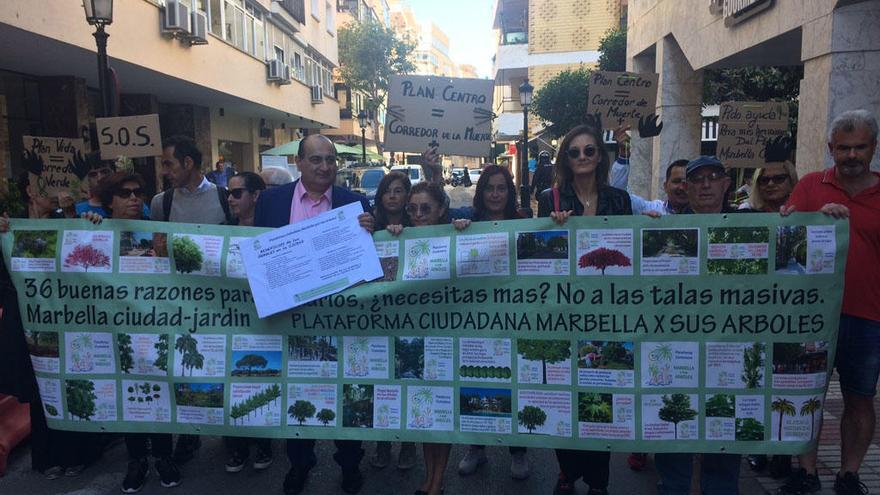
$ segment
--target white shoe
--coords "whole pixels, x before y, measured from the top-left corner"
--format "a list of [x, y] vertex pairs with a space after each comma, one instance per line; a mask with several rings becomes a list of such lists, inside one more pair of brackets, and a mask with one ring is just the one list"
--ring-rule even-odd
[[510, 469], [511, 477], [516, 480], [525, 480], [529, 478], [530, 474], [530, 467], [525, 452], [516, 452], [511, 454], [511, 462]]
[[464, 476], [472, 474], [477, 470], [479, 466], [485, 464], [488, 460], [486, 456], [484, 447], [471, 446], [466, 454], [459, 463], [458, 468], [459, 474]]

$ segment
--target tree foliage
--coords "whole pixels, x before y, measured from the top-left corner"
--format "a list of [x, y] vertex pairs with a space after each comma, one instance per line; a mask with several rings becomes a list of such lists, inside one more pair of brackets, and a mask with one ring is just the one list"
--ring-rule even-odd
[[574, 70], [565, 70], [556, 75], [535, 91], [530, 109], [533, 114], [549, 125], [546, 129], [551, 135], [558, 138], [576, 126], [584, 123], [587, 112], [588, 93], [590, 70], [582, 67]]
[[315, 415], [316, 419], [326, 426], [336, 418], [335, 412], [331, 409], [323, 408]]
[[724, 394], [716, 394], [707, 400], [705, 404], [706, 417], [720, 417], [731, 418], [735, 417], [735, 411], [734, 398], [732, 395]]
[[753, 418], [737, 418], [735, 421], [735, 440], [740, 441], [764, 441], [764, 424]]
[[528, 433], [532, 433], [536, 428], [541, 426], [546, 422], [547, 416], [546, 412], [539, 407], [528, 405], [517, 413], [518, 424], [528, 429]]
[[743, 351], [743, 373], [741, 377], [747, 388], [757, 388], [761, 385], [763, 378], [765, 359], [765, 344], [756, 342]]
[[302, 426], [305, 420], [315, 415], [316, 409], [315, 405], [309, 401], [303, 400], [298, 400], [288, 408], [288, 414], [291, 418], [296, 419]]
[[281, 395], [281, 389], [278, 384], [274, 384], [267, 388], [248, 397], [244, 400], [234, 405], [230, 409], [230, 416], [233, 420], [233, 424], [237, 420], [245, 416], [250, 417], [250, 415], [258, 410], [261, 411], [265, 407], [275, 402]]
[[154, 347], [157, 352], [157, 357], [153, 364], [156, 368], [167, 372], [168, 350], [169, 338], [168, 334], [160, 334], [158, 342], [154, 343]]
[[518, 351], [526, 360], [542, 361], [542, 372], [543, 384], [547, 384], [547, 364], [555, 364], [571, 357], [570, 342], [566, 341], [558, 340], [518, 339], [517, 346]]
[[187, 236], [175, 236], [172, 245], [173, 254], [177, 271], [181, 273], [191, 273], [201, 270], [204, 259], [203, 254], [197, 243]]
[[778, 441], [782, 441], [783, 431], [783, 420], [784, 416], [795, 416], [796, 410], [793, 403], [787, 399], [780, 397], [771, 403], [771, 410], [779, 414]]
[[686, 394], [675, 393], [677, 394], [665, 395], [661, 398], [663, 405], [658, 412], [659, 419], [673, 423], [675, 427], [675, 437], [677, 440], [677, 427], [680, 422], [684, 421], [693, 420], [697, 415], [697, 411], [692, 409], [690, 397]]
[[[355, 91], [359, 91], [369, 96], [372, 100], [369, 110], [374, 111], [384, 102], [388, 91], [391, 77], [396, 74], [405, 74], [416, 70], [410, 56], [417, 45], [407, 37], [400, 37], [392, 30], [377, 22], [366, 21], [347, 24], [338, 30], [339, 62], [339, 75], [346, 86]], [[374, 133], [378, 137], [378, 119], [372, 119]]]
[[799, 413], [802, 416], [811, 415], [811, 434], [810, 439], [812, 440], [815, 435], [815, 414], [822, 411], [822, 401], [816, 397], [812, 397], [805, 402], [801, 407]]
[[599, 42], [598, 50], [600, 54], [598, 61], [598, 69], [604, 71], [615, 71], [620, 72], [626, 70], [626, 56], [627, 34], [626, 27], [610, 28]]
[[64, 261], [65, 267], [82, 267], [87, 273], [89, 268], [98, 267], [110, 267], [110, 258], [106, 253], [90, 244], [78, 244], [67, 256]]
[[703, 72], [704, 79], [703, 100], [704, 104], [719, 104], [726, 101], [778, 101], [789, 102], [789, 124], [793, 137], [797, 132], [798, 101], [800, 82], [803, 78], [803, 66], [780, 66], [778, 67], [750, 67], [727, 69], [708, 69]]
[[580, 393], [578, 400], [578, 420], [583, 422], [600, 423], [612, 423], [612, 394], [590, 393]]
[[202, 369], [204, 364], [204, 356], [198, 352], [197, 345], [197, 340], [188, 333], [178, 337], [175, 343], [175, 348], [181, 355], [181, 364], [184, 375], [189, 368], [191, 377], [194, 369]]
[[117, 334], [117, 342], [120, 359], [120, 367], [123, 372], [127, 374], [130, 373], [134, 366], [133, 357], [134, 352], [131, 345], [132, 341], [130, 335], [123, 333]]
[[631, 266], [631, 260], [621, 252], [617, 250], [600, 247], [581, 256], [578, 262], [579, 268], [584, 268], [591, 267], [600, 270], [603, 276], [605, 273], [605, 269], [611, 266], [615, 266], [626, 267]]
[[94, 393], [95, 387], [93, 382], [89, 380], [66, 380], [67, 407], [70, 415], [85, 421], [89, 421], [96, 411], [96, 406], [95, 402], [97, 398], [96, 394]]
[[264, 368], [269, 364], [265, 357], [259, 355], [253, 354], [247, 354], [237, 361], [235, 362], [235, 366], [239, 368], [246, 368], [251, 371], [255, 368]]

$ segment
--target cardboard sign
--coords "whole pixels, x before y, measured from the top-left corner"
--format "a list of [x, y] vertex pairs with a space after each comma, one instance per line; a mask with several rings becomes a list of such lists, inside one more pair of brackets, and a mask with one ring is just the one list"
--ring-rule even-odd
[[630, 124], [636, 129], [640, 118], [656, 113], [656, 106], [658, 82], [658, 74], [650, 73], [642, 73], [595, 71], [590, 74], [588, 98], [588, 114], [600, 113], [604, 128], [612, 129], [624, 124]]
[[421, 152], [436, 145], [439, 154], [469, 156], [489, 156], [492, 141], [491, 130], [493, 91], [493, 81], [480, 79], [444, 78], [423, 76], [396, 75], [392, 77], [388, 93], [388, 106], [384, 137], [386, 151]]
[[32, 189], [32, 194], [42, 197], [54, 198], [63, 193], [70, 194], [76, 200], [80, 200], [85, 196], [87, 184], [85, 180], [88, 172], [88, 167], [83, 154], [83, 139], [74, 139], [59, 137], [45, 137], [23, 136], [23, 160], [29, 176], [29, 184]]
[[135, 116], [96, 119], [101, 158], [105, 160], [112, 160], [122, 155], [129, 158], [158, 156], [162, 154], [159, 118], [157, 114]]
[[764, 166], [764, 149], [768, 140], [786, 134], [789, 128], [788, 113], [788, 105], [783, 102], [725, 102], [720, 105], [717, 145], [717, 156], [728, 168], [755, 168]]

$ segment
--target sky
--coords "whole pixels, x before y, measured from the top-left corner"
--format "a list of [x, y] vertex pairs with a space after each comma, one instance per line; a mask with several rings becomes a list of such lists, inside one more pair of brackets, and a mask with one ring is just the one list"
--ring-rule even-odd
[[453, 61], [458, 64], [470, 64], [475, 66], [480, 77], [491, 77], [492, 57], [495, 51], [492, 25], [494, 0], [405, 0], [413, 10], [417, 19], [422, 22], [433, 21], [447, 34], [450, 40], [450, 54]]

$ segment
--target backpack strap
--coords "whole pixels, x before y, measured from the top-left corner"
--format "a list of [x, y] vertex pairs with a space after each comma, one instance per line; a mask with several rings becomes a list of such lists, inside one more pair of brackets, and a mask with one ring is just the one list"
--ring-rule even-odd
[[222, 209], [224, 213], [226, 219], [225, 224], [230, 225], [233, 223], [233, 219], [230, 208], [228, 202], [228, 192], [226, 188], [221, 186], [216, 186], [219, 201]]
[[554, 204], [554, 211], [558, 211], [557, 212], [561, 211], [560, 204], [560, 195], [559, 190], [556, 186], [552, 187], [552, 191]]
[[171, 209], [173, 198], [174, 188], [172, 187], [165, 191], [164, 190], [162, 203], [163, 205], [163, 221], [169, 221]]

